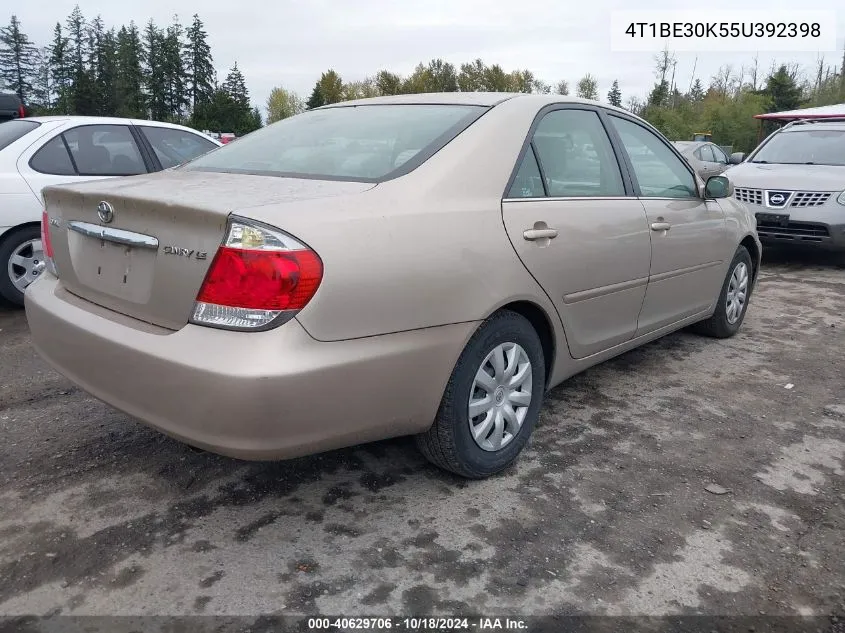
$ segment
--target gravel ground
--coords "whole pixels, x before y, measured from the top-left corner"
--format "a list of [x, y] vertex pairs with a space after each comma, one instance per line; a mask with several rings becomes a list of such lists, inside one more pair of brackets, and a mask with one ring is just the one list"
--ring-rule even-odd
[[0, 614], [128, 615], [329, 613], [334, 614], [718, 614], [828, 614], [842, 611], [845, 588], [845, 269], [830, 258], [768, 258], [742, 333], [729, 341], [715, 341], [680, 332], [583, 373], [550, 393], [532, 441], [515, 468], [483, 482], [465, 482], [427, 465], [406, 438], [280, 463], [246, 463], [196, 451], [172, 441], [87, 396], [47, 367], [32, 350], [23, 311], [0, 310]]

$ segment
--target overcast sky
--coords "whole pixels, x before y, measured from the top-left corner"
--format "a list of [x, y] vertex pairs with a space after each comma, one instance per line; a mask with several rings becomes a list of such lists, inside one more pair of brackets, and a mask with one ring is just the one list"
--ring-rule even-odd
[[[236, 60], [244, 75], [254, 104], [263, 106], [272, 87], [282, 85], [307, 97], [321, 72], [332, 67], [346, 80], [361, 79], [383, 68], [407, 75], [418, 62], [440, 57], [457, 65], [479, 57], [489, 64], [498, 63], [507, 70], [525, 67], [550, 84], [565, 78], [572, 87], [587, 71], [597, 77], [602, 101], [614, 79], [618, 79], [625, 100], [633, 95], [644, 97], [654, 82], [654, 53], [615, 53], [610, 50], [610, 13], [616, 10], [680, 9], [681, 3], [662, 0], [638, 3], [624, 0], [595, 0], [588, 2], [566, 2], [559, 0], [414, 0], [266, 0], [235, 2], [228, 0], [150, 0], [138, 4], [107, 0], [87, 0], [78, 3], [87, 19], [100, 14], [109, 28], [135, 21], [141, 26], [151, 18], [165, 26], [176, 13], [184, 25], [198, 12], [205, 24], [220, 79]], [[21, 20], [24, 31], [39, 45], [47, 45], [56, 21], [63, 22], [76, 4], [76, 0], [29, 0], [9, 5]], [[706, 84], [723, 63], [739, 66], [752, 63], [753, 53], [677, 53], [676, 83], [683, 91], [688, 88], [692, 71]], [[842, 0], [818, 0], [803, 4], [773, 0], [713, 1], [698, 4], [701, 20], [722, 21], [729, 10], [759, 10], [761, 19], [774, 9], [835, 9]], [[796, 61], [809, 68], [817, 63], [818, 53], [760, 53], [759, 64], [766, 69], [774, 62]], [[827, 61], [841, 65], [845, 19], [845, 8], [837, 16], [837, 50], [825, 53]]]

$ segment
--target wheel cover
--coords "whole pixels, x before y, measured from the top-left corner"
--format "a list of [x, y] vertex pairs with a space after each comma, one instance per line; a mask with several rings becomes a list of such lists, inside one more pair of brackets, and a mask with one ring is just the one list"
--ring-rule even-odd
[[746, 303], [749, 277], [748, 272], [748, 268], [744, 262], [740, 262], [734, 268], [730, 277], [726, 298], [726, 317], [729, 324], [733, 325], [738, 321], [742, 314]]
[[7, 264], [7, 273], [14, 287], [23, 293], [26, 288], [42, 274], [45, 264], [42, 243], [40, 239], [26, 240], [16, 247], [12, 253]]
[[532, 396], [532, 367], [530, 359], [524, 349], [516, 343], [509, 342], [498, 345], [487, 355], [477, 371], [470, 392], [468, 415], [470, 432], [477, 445], [485, 451], [497, 451], [508, 445], [517, 435], [526, 417]]

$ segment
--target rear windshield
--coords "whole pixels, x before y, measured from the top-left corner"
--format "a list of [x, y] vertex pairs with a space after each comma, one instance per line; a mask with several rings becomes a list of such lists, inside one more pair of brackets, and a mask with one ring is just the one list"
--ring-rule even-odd
[[412, 170], [441, 148], [486, 111], [486, 107], [458, 105], [366, 105], [337, 107], [306, 112], [261, 129], [198, 158], [182, 167], [189, 170], [213, 171], [375, 182], [391, 178]]
[[794, 164], [811, 164], [845, 166], [845, 131], [828, 129], [803, 129], [799, 131], [792, 131], [775, 134], [751, 157], [750, 162], [759, 163]]
[[37, 128], [41, 124], [33, 121], [13, 120], [0, 123], [0, 150], [21, 138], [29, 132]]

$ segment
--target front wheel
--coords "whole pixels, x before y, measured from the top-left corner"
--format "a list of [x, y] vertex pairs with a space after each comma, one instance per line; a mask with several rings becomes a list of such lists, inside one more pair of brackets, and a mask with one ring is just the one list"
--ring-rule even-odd
[[545, 361], [540, 339], [529, 321], [517, 313], [504, 310], [486, 320], [472, 337], [460, 357], [449, 380], [433, 426], [426, 432], [417, 436], [417, 444], [427, 459], [444, 469], [468, 478], [481, 479], [504, 469], [514, 462], [526, 444], [539, 416], [545, 385]]
[[8, 302], [17, 306], [24, 306], [24, 292], [27, 286], [43, 273], [45, 266], [44, 255], [41, 241], [40, 228], [36, 226], [30, 226], [13, 230], [0, 237], [0, 296]]
[[718, 338], [729, 338], [736, 334], [742, 325], [747, 311], [753, 280], [753, 266], [750, 254], [744, 246], [739, 246], [730, 265], [717, 302], [716, 310], [710, 318], [695, 325], [694, 330], [703, 335]]

